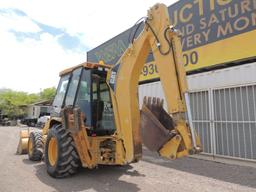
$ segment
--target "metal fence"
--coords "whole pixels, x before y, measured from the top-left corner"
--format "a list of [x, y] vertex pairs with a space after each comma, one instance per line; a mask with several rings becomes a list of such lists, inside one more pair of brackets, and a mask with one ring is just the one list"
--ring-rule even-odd
[[193, 92], [190, 93], [193, 123], [196, 128], [199, 135], [200, 135], [204, 153], [215, 155], [252, 160], [256, 159], [256, 134], [256, 85], [245, 85], [247, 86], [232, 87], [217, 89], [211, 89]]
[[200, 91], [198, 92], [194, 92], [190, 94], [191, 106], [193, 123], [196, 130], [200, 137], [203, 147], [204, 152], [211, 154], [213, 151], [212, 152], [211, 133], [211, 124], [209, 100], [209, 92], [207, 91]]
[[[203, 152], [215, 156], [222, 156], [247, 160], [256, 160], [256, 84], [250, 84], [241, 86], [220, 88], [209, 88], [199, 91], [194, 91], [190, 92], [190, 96], [193, 122], [198, 134], [200, 136], [203, 147]], [[156, 82], [150, 84], [140, 85], [140, 104], [142, 104], [143, 96], [154, 96], [164, 98], [164, 94], [160, 82]]]

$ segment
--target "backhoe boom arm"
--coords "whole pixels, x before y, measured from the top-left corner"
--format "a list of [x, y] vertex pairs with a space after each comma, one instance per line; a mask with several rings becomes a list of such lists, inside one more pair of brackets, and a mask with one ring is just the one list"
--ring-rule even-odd
[[[150, 132], [148, 124], [149, 121], [145, 119], [154, 115], [159, 117], [154, 120], [159, 128], [152, 128], [152, 130], [157, 130], [155, 134], [165, 135], [162, 140], [163, 142], [157, 150], [160, 155], [174, 159], [174, 158], [194, 153], [196, 148], [199, 144], [199, 140], [195, 141], [194, 130], [189, 127], [185, 120], [185, 113], [187, 110], [185, 99], [185, 94], [188, 98], [187, 91], [187, 87], [186, 76], [182, 60], [182, 50], [178, 32], [172, 27], [170, 23], [168, 11], [166, 6], [162, 4], [157, 4], [150, 9], [142, 32], [129, 47], [114, 67], [109, 72], [107, 81], [111, 89], [111, 94], [115, 116], [115, 121], [117, 129], [117, 135], [123, 140], [123, 144], [126, 152], [125, 158], [128, 163], [141, 158], [142, 150], [142, 138], [144, 133]], [[152, 100], [146, 98], [141, 113], [139, 109], [138, 96], [138, 88], [139, 76], [150, 50], [152, 51], [155, 62], [158, 68], [160, 78], [167, 103], [167, 113], [163, 111], [161, 102], [155, 98]], [[168, 123], [174, 127], [166, 127], [164, 122], [159, 119], [160, 116], [168, 116], [173, 123]], [[145, 113], [146, 109], [151, 109], [153, 113], [149, 110]], [[144, 119], [144, 124], [140, 121]]]

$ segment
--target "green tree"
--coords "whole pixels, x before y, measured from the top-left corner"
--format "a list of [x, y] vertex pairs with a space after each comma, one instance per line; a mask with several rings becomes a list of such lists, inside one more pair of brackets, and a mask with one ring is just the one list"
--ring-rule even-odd
[[11, 118], [15, 118], [15, 117], [24, 115], [24, 110], [19, 106], [26, 105], [29, 103], [29, 98], [26, 92], [18, 92], [10, 90], [5, 90], [0, 93], [0, 108], [4, 113], [4, 114], [9, 116]]
[[53, 100], [56, 92], [56, 88], [54, 87], [49, 88], [43, 89], [43, 90], [40, 94], [40, 98], [43, 100]]
[[54, 98], [56, 90], [55, 87], [50, 87], [52, 88], [47, 88], [42, 91], [43, 92], [29, 94], [25, 92], [15, 91], [14, 91], [10, 89], [0, 89], [0, 110], [6, 115], [10, 118], [14, 119], [14, 118], [25, 115], [25, 113], [26, 105], [41, 101], [42, 100], [51, 100]]
[[25, 102], [29, 104], [34, 103], [38, 101], [41, 100], [40, 97], [40, 95], [35, 93], [31, 93], [33, 94], [28, 94], [27, 97], [27, 102]]

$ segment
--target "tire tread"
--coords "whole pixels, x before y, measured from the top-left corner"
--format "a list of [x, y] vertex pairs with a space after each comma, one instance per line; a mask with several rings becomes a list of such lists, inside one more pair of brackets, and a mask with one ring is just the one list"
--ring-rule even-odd
[[28, 139], [32, 139], [32, 144], [33, 148], [32, 150], [32, 154], [29, 153], [28, 155], [30, 160], [35, 161], [41, 161], [43, 156], [43, 145], [44, 147], [42, 133], [38, 131], [35, 131], [30, 133], [30, 138]]
[[[49, 164], [48, 156], [47, 152], [48, 150], [46, 149], [45, 155], [46, 157], [45, 159], [47, 167], [47, 173], [56, 178], [61, 178], [73, 175], [77, 172], [80, 164], [80, 160], [75, 147], [73, 139], [70, 133], [66, 130], [60, 124], [55, 126], [50, 129], [47, 137], [47, 141], [50, 135], [51, 136], [55, 135], [58, 141], [58, 159], [56, 164], [54, 167]], [[46, 147], [47, 148], [47, 144]]]

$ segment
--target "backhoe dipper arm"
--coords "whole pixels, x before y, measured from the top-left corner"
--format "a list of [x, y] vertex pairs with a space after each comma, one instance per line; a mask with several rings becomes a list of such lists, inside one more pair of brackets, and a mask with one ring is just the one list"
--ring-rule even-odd
[[[185, 117], [186, 108], [185, 96], [187, 93], [187, 87], [186, 76], [182, 61], [182, 51], [180, 41], [178, 34], [171, 26], [167, 7], [162, 4], [157, 4], [149, 10], [147, 18], [145, 21], [144, 29], [138, 37], [129, 47], [117, 63], [108, 73], [108, 83], [111, 89], [111, 96], [113, 103], [113, 107], [115, 115], [115, 120], [117, 131], [117, 136], [122, 139], [125, 151], [125, 158], [127, 162], [131, 162], [140, 159], [142, 154], [141, 119], [138, 100], [138, 88], [139, 76], [150, 50], [152, 50], [155, 62], [158, 68], [160, 78], [167, 103], [168, 117], [170, 113], [175, 127], [165, 127], [163, 132], [167, 132], [168, 138], [157, 150], [160, 155], [174, 159], [178, 157], [194, 153], [196, 145], [194, 130], [186, 124]], [[151, 101], [145, 101], [144, 105], [145, 111], [152, 103], [154, 110], [162, 107], [161, 102], [155, 100]], [[168, 130], [172, 130], [173, 135], [170, 138], [171, 132]], [[165, 126], [159, 125], [161, 129]]]

